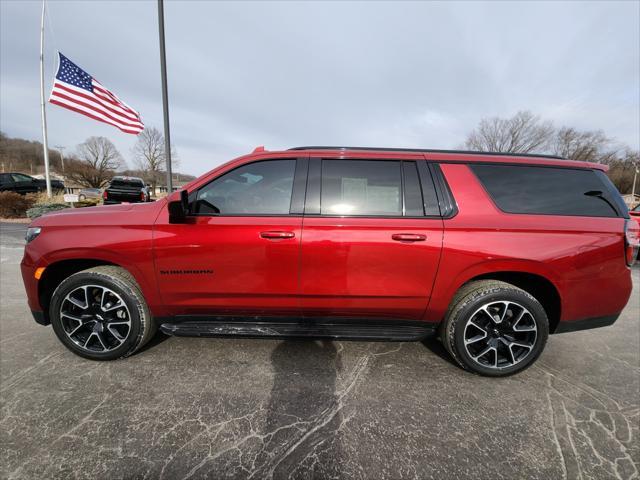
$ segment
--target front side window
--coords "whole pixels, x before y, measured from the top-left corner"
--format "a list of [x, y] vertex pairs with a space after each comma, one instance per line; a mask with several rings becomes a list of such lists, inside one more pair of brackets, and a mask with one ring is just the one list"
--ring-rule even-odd
[[499, 208], [508, 213], [604, 217], [617, 217], [618, 213], [615, 207], [616, 199], [612, 198], [609, 190], [597, 173], [592, 170], [548, 167], [500, 165], [490, 165], [482, 164], [470, 166]]
[[321, 176], [321, 197], [320, 214], [325, 215], [396, 216], [402, 216], [402, 198], [401, 161], [333, 160], [323, 160]]
[[194, 214], [245, 215], [289, 215], [296, 163], [295, 159], [290, 160], [274, 160], [257, 162], [240, 167], [219, 177], [198, 190], [192, 209]]

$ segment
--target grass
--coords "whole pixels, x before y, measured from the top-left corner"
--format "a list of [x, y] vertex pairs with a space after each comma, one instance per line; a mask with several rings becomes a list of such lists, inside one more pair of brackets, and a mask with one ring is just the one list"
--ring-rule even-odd
[[47, 197], [46, 191], [38, 193], [28, 194], [27, 196], [34, 199], [34, 206], [39, 205], [55, 203], [66, 203], [64, 200], [64, 194], [54, 194], [51, 198]]

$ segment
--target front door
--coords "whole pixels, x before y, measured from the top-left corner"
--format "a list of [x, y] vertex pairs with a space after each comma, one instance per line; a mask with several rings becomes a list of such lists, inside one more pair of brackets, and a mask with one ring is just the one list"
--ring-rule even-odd
[[[163, 301], [173, 315], [299, 315], [298, 278], [302, 216], [291, 211], [297, 159], [259, 161], [244, 165], [222, 175], [190, 194], [190, 209], [192, 213], [185, 224], [171, 224], [163, 217], [157, 222], [154, 234], [154, 246], [156, 258], [156, 273]], [[298, 175], [306, 175], [298, 165]]]
[[431, 178], [421, 186], [416, 161], [377, 160], [313, 159], [310, 165], [301, 254], [301, 300], [304, 315], [317, 317], [332, 316], [421, 320], [428, 304], [441, 253], [443, 229]]

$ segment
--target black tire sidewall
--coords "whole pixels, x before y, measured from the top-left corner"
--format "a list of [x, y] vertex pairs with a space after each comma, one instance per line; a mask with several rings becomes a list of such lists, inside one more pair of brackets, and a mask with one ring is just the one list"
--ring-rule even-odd
[[[140, 305], [136, 297], [127, 291], [131, 288], [127, 284], [117, 277], [105, 274], [92, 272], [81, 272], [64, 280], [55, 291], [52, 297], [49, 310], [52, 326], [56, 335], [65, 346], [74, 353], [82, 357], [94, 360], [112, 360], [124, 357], [134, 351], [141, 338], [142, 323], [140, 317]], [[108, 352], [88, 352], [77, 345], [67, 336], [62, 325], [59, 313], [62, 302], [66, 295], [77, 288], [87, 284], [104, 286], [114, 291], [121, 296], [129, 311], [131, 322], [131, 329], [125, 342], [117, 348]]]
[[[468, 369], [485, 376], [508, 376], [523, 371], [536, 361], [546, 345], [549, 329], [548, 320], [545, 310], [539, 302], [524, 292], [519, 290], [503, 288], [495, 290], [485, 295], [480, 295], [468, 303], [457, 312], [453, 329], [453, 342], [456, 354]], [[474, 361], [468, 353], [464, 345], [464, 331], [468, 318], [484, 304], [498, 301], [512, 301], [525, 307], [534, 317], [537, 329], [536, 343], [532, 351], [526, 359], [510, 367], [499, 369], [495, 369], [483, 366]]]

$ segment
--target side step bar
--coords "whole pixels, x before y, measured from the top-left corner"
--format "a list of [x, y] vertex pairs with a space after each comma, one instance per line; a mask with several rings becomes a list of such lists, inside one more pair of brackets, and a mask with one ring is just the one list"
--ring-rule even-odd
[[218, 316], [215, 320], [190, 320], [175, 322], [165, 322], [160, 324], [160, 330], [167, 335], [180, 336], [218, 337], [223, 336], [263, 337], [329, 338], [333, 339], [411, 341], [421, 340], [436, 332], [436, 326], [422, 322], [388, 321], [349, 321], [313, 320], [281, 321], [277, 320], [263, 321], [248, 320], [244, 321], [235, 319], [227, 321], [220, 320]]

